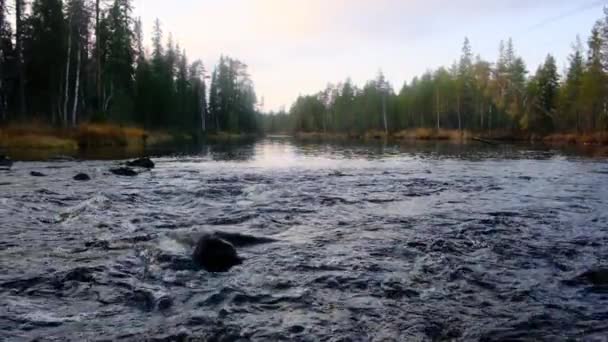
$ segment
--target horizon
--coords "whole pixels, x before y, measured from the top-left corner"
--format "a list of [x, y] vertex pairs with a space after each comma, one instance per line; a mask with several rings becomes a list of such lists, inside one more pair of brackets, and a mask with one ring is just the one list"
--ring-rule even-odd
[[[602, 7], [608, 4], [608, 0], [589, 0], [576, 4], [563, 0], [543, 0], [533, 3], [522, 0], [505, 1], [499, 4], [473, 0], [460, 0], [446, 5], [436, 0], [403, 3], [395, 0], [384, 0], [380, 3], [362, 0], [350, 1], [339, 0], [328, 4], [315, 0], [304, 3], [298, 0], [259, 0], [254, 3], [241, 0], [230, 0], [219, 3], [208, 1], [197, 2], [190, 0], [182, 1], [182, 6], [167, 10], [159, 0], [136, 0], [134, 14], [143, 20], [146, 47], [150, 45], [151, 28], [156, 17], [161, 21], [165, 40], [171, 34], [192, 60], [201, 59], [209, 72], [222, 54], [236, 58], [249, 65], [249, 72], [255, 85], [258, 101], [264, 101], [263, 111], [288, 110], [298, 96], [316, 93], [330, 84], [340, 83], [349, 78], [357, 85], [362, 85], [382, 71], [396, 92], [403, 84], [427, 71], [449, 66], [459, 58], [464, 38], [468, 36], [475, 54], [490, 62], [496, 61], [500, 40], [513, 39], [517, 54], [524, 58], [529, 72], [534, 72], [549, 53], [557, 59], [559, 72], [563, 73], [572, 44], [578, 34], [585, 46], [591, 27], [601, 16]], [[236, 26], [206, 33], [204, 29], [226, 24], [226, 18], [235, 18]], [[197, 27], [203, 29], [199, 35], [193, 35]]]

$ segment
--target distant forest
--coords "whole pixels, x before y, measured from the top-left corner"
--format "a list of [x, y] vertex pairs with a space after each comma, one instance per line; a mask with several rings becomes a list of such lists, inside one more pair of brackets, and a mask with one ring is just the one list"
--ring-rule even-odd
[[266, 131], [273, 132], [295, 131], [300, 132], [362, 133], [370, 131], [379, 131], [388, 133], [417, 128], [467, 130], [477, 132], [489, 132], [532, 133], [541, 135], [557, 132], [583, 133], [607, 131], [608, 127], [608, 8], [604, 8], [604, 17], [595, 23], [585, 47], [579, 38], [574, 42], [567, 69], [561, 74], [553, 55], [548, 55], [541, 66], [534, 72], [530, 74], [523, 59], [518, 56], [512, 40], [500, 42], [498, 60], [493, 63], [474, 55], [470, 42], [465, 38], [461, 58], [449, 66], [429, 71], [407, 83], [396, 93], [382, 73], [361, 88], [353, 84], [350, 79], [336, 85], [328, 85], [326, 89], [313, 95], [299, 97], [288, 113], [274, 113], [266, 118], [265, 125]]
[[450, 66], [429, 71], [407, 83], [397, 92], [381, 73], [361, 88], [348, 79], [312, 95], [299, 97], [288, 112], [260, 115], [253, 85], [244, 62], [223, 56], [210, 72], [201, 61], [191, 61], [170, 34], [164, 34], [160, 21], [156, 20], [149, 44], [145, 44], [141, 20], [133, 17], [132, 0], [31, 0], [28, 4], [24, 0], [0, 1], [0, 123], [39, 122], [60, 127], [72, 127], [84, 122], [108, 122], [154, 129], [200, 132], [254, 133], [263, 129], [268, 132], [316, 132], [356, 134], [372, 131], [389, 133], [418, 128], [446, 129], [481, 132], [530, 132], [541, 135], [556, 132], [600, 132], [608, 130], [608, 8], [594, 25], [587, 42], [575, 40], [566, 71], [560, 71], [554, 57], [550, 54], [536, 72], [529, 72], [525, 62], [518, 54], [511, 39], [500, 43], [498, 61], [489, 62], [474, 54], [469, 40], [465, 39], [461, 57]]
[[0, 1], [0, 122], [38, 122], [63, 127], [69, 127], [91, 121], [136, 125], [146, 128], [206, 132], [212, 131], [249, 132], [257, 131], [259, 118], [256, 111], [256, 97], [245, 63], [223, 56], [209, 75], [201, 61], [189, 61], [186, 54], [169, 34], [165, 38], [159, 19], [155, 23], [149, 52], [145, 47], [141, 21], [133, 16], [132, 0], [101, 1], [97, 0], [33, 0], [27, 5], [24, 0]]

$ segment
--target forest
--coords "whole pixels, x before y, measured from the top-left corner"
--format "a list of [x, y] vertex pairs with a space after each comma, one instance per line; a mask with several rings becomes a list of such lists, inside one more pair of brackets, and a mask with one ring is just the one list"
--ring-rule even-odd
[[575, 39], [565, 70], [560, 70], [554, 56], [548, 54], [543, 64], [533, 72], [518, 53], [511, 38], [499, 43], [499, 59], [491, 62], [474, 53], [471, 42], [465, 38], [461, 55], [451, 66], [430, 70], [406, 83], [397, 91], [381, 72], [361, 87], [346, 79], [315, 94], [298, 97], [288, 112], [262, 114], [259, 109], [253, 84], [245, 63], [224, 55], [210, 71], [200, 60], [191, 61], [170, 33], [165, 35], [160, 20], [156, 20], [148, 45], [144, 37], [141, 20], [134, 17], [132, 0], [33, 0], [27, 4], [24, 0], [0, 1], [0, 125], [34, 122], [61, 128], [76, 127], [80, 124], [94, 122], [119, 124], [151, 130], [171, 130], [194, 134], [226, 132], [234, 134], [266, 132], [340, 134], [357, 136], [369, 132], [388, 135], [415, 129], [445, 130], [493, 134], [546, 136], [554, 133], [597, 134], [608, 130], [608, 7], [593, 26], [587, 42]]
[[177, 130], [189, 133], [214, 132], [256, 132], [257, 128], [256, 98], [252, 82], [247, 72], [247, 65], [231, 57], [222, 57], [212, 71], [208, 71], [200, 60], [190, 61], [186, 53], [170, 34], [165, 35], [160, 20], [156, 20], [150, 43], [145, 44], [141, 20], [133, 16], [132, 0], [34, 0], [27, 4], [24, 0], [0, 1], [0, 123], [35, 122], [58, 127], [73, 127], [86, 122], [106, 122], [152, 129]]
[[406, 130], [417, 129], [450, 130], [509, 135], [531, 135], [544, 136], [558, 132], [579, 134], [600, 133], [608, 130], [608, 8], [604, 8], [603, 18], [594, 24], [586, 45], [579, 38], [573, 43], [566, 70], [560, 72], [556, 59], [550, 53], [543, 64], [531, 73], [524, 60], [518, 55], [512, 39], [500, 42], [498, 61], [490, 62], [474, 54], [470, 40], [465, 38], [460, 58], [450, 66], [428, 71], [406, 83], [397, 92], [381, 72], [373, 79], [360, 88], [349, 79], [338, 84], [330, 85], [316, 94], [299, 97], [287, 113], [274, 113], [266, 118], [265, 129], [271, 132], [283, 132], [288, 131], [351, 134], [358, 135], [372, 131], [387, 135]]

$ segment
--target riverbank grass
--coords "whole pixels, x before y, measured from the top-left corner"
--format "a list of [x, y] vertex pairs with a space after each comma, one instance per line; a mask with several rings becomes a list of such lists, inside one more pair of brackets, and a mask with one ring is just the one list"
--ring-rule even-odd
[[568, 144], [572, 145], [576, 144], [583, 145], [608, 145], [608, 132], [597, 132], [595, 133], [591, 133], [575, 134], [571, 133], [561, 134], [554, 134], [544, 137], [543, 141], [547, 143], [554, 144]]
[[417, 128], [419, 129], [406, 130], [400, 131], [393, 134], [392, 137], [398, 140], [469, 140], [474, 136], [468, 131], [451, 130], [443, 129]]
[[170, 142], [174, 137], [170, 134], [163, 132], [147, 131], [137, 127], [122, 126], [111, 124], [83, 124], [74, 128], [59, 128], [35, 124], [27, 125], [12, 125], [0, 128], [0, 147], [8, 149], [49, 149], [76, 150], [80, 148], [92, 148], [125, 147], [133, 148]]
[[384, 140], [409, 141], [469, 141], [478, 138], [499, 142], [543, 142], [547, 144], [594, 145], [608, 146], [608, 132], [584, 133], [580, 134], [570, 133], [562, 133], [543, 136], [528, 134], [524, 132], [516, 133], [500, 130], [489, 132], [478, 133], [466, 130], [461, 131], [459, 130], [424, 128], [416, 128], [387, 134], [383, 131], [375, 130], [368, 131], [362, 134], [356, 134], [313, 132], [299, 132], [294, 135], [297, 139], [306, 140], [359, 140], [363, 141]]
[[365, 141], [382, 140], [469, 140], [475, 136], [469, 131], [449, 130], [443, 129], [420, 128], [416, 129], [404, 130], [392, 133], [387, 133], [380, 130], [374, 130], [368, 131], [362, 134], [353, 133], [345, 134], [347, 133], [300, 132], [295, 134], [296, 138], [304, 140], [361, 140]]

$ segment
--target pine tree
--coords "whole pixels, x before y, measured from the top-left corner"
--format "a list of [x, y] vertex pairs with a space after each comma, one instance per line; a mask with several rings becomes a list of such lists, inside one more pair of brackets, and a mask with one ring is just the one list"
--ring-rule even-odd
[[116, 121], [129, 121], [133, 110], [134, 69], [135, 61], [133, 22], [131, 15], [132, 11], [131, 0], [114, 0], [113, 4], [108, 11], [104, 25], [107, 30], [109, 35], [105, 43], [104, 51], [106, 55], [106, 60], [104, 64], [104, 112], [108, 112], [111, 118]]
[[26, 112], [25, 92], [26, 72], [25, 74], [24, 60], [23, 45], [24, 27], [23, 14], [24, 0], [15, 0], [15, 43], [15, 53], [17, 73], [18, 96], [18, 111], [22, 119], [24, 117]]
[[579, 133], [581, 124], [580, 117], [582, 109], [581, 106], [581, 95], [582, 81], [585, 70], [583, 47], [579, 36], [576, 41], [573, 47], [573, 51], [569, 58], [569, 64], [564, 85], [561, 92], [560, 99], [560, 109], [558, 123], [558, 127], [561, 131], [574, 129]]
[[487, 114], [491, 105], [491, 101], [487, 100], [492, 97], [491, 79], [492, 81], [492, 71], [490, 63], [483, 60], [478, 56], [474, 65], [474, 83], [475, 87], [474, 91], [475, 95], [475, 104], [477, 117], [471, 127], [480, 130], [484, 129], [488, 122]]
[[74, 44], [73, 52], [74, 56], [68, 56], [68, 60], [73, 61], [73, 65], [74, 75], [72, 79], [68, 79], [68, 83], [71, 87], [72, 95], [70, 99], [68, 91], [64, 95], [67, 100], [71, 100], [71, 108], [69, 113], [63, 113], [69, 117], [69, 124], [75, 126], [77, 122], [79, 107], [81, 100], [81, 86], [84, 82], [83, 75], [84, 66], [88, 57], [89, 36], [88, 29], [90, 23], [89, 19], [90, 15], [86, 6], [83, 0], [70, 0], [67, 10], [67, 15], [70, 19], [70, 24], [67, 28], [68, 34], [68, 39]]
[[601, 33], [602, 24], [598, 21], [594, 26], [588, 41], [587, 66], [582, 78], [582, 107], [584, 112], [583, 117], [583, 129], [588, 132], [591, 132], [601, 128], [600, 122], [602, 118], [600, 115], [603, 111], [606, 98], [606, 75], [603, 69], [601, 49], [603, 45]]
[[207, 127], [211, 127], [217, 133], [220, 129], [219, 125], [220, 105], [220, 96], [218, 86], [218, 72], [217, 67], [212, 73], [209, 94], [209, 121]]
[[68, 101], [66, 91], [71, 83], [64, 78], [67, 72], [66, 63], [68, 56], [67, 52], [68, 30], [64, 16], [62, 2], [58, 0], [35, 0], [32, 4], [31, 13], [27, 21], [27, 27], [28, 33], [24, 43], [25, 66], [27, 70], [27, 79], [23, 80], [27, 84], [26, 91], [29, 99], [33, 99], [28, 102], [28, 108], [33, 113], [45, 113], [47, 121], [68, 125], [68, 105], [62, 106]]
[[604, 15], [603, 20], [599, 23], [600, 27], [601, 41], [602, 39], [601, 46], [601, 52], [602, 62], [604, 67], [604, 71], [608, 74], [608, 6], [605, 6], [603, 10]]
[[6, 15], [6, 11], [5, 0], [0, 0], [0, 121], [7, 121], [8, 117], [7, 114], [6, 101], [7, 91], [6, 93], [5, 71], [4, 72], [6, 61], [6, 46], [5, 42], [8, 38], [10, 41], [10, 35], [7, 35], [5, 15]]
[[141, 17], [135, 23], [134, 32], [137, 61], [136, 63], [135, 78], [135, 104], [136, 120], [146, 128], [151, 128], [153, 123], [152, 114], [152, 108], [150, 104], [153, 102], [149, 97], [153, 94], [153, 81], [151, 75], [151, 69], [149, 61], [147, 60], [144, 48], [144, 41]]
[[462, 54], [458, 66], [456, 111], [458, 122], [458, 130], [462, 133], [464, 126], [465, 117], [462, 116], [465, 115], [472, 112], [473, 90], [473, 85], [474, 81], [473, 77], [473, 55], [469, 39], [465, 38], [462, 50]]
[[545, 133], [552, 130], [553, 121], [557, 107], [557, 102], [559, 90], [559, 77], [557, 70], [556, 62], [553, 56], [548, 55], [543, 65], [538, 70], [528, 89], [528, 96], [532, 98], [527, 99], [528, 106], [526, 109], [526, 116], [522, 125], [525, 128], [537, 132]]

